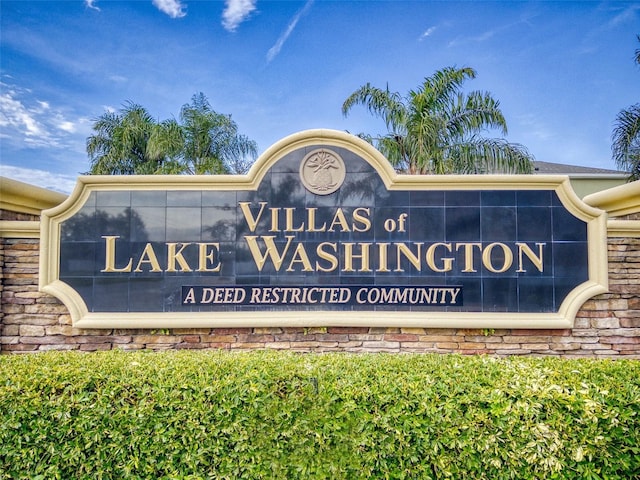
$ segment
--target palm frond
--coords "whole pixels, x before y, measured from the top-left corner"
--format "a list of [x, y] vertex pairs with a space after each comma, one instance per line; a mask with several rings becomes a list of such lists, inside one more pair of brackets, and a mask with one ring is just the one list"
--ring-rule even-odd
[[346, 115], [354, 105], [363, 104], [370, 113], [385, 120], [388, 132], [376, 141], [376, 146], [389, 160], [394, 167], [411, 173], [424, 174], [509, 172], [530, 173], [532, 157], [524, 147], [501, 140], [485, 139], [480, 135], [487, 130], [495, 129], [506, 136], [507, 124], [498, 101], [487, 92], [473, 91], [466, 94], [461, 89], [466, 80], [475, 78], [476, 72], [471, 68], [446, 67], [425, 78], [422, 84], [403, 98], [400, 94], [377, 88], [368, 83], [357, 90], [343, 103], [342, 112]]
[[389, 91], [388, 86], [385, 90], [372, 86], [369, 82], [351, 94], [344, 102], [342, 108], [343, 115], [346, 116], [354, 105], [364, 105], [371, 114], [383, 120], [387, 129], [394, 132], [398, 132], [404, 124], [407, 113], [402, 97], [399, 93]]
[[238, 132], [238, 127], [231, 117], [214, 111], [202, 92], [192, 96], [190, 103], [183, 105], [180, 112], [180, 123], [174, 119], [157, 122], [143, 106], [127, 101], [117, 113], [107, 112], [94, 122], [94, 134], [88, 137], [86, 146], [91, 165], [90, 174], [151, 174], [162, 173], [181, 174], [188, 173], [213, 174], [226, 173], [231, 169], [238, 171], [249, 167], [257, 155], [257, 144]]
[[614, 129], [612, 135], [612, 155], [617, 167], [630, 173], [630, 180], [636, 180], [640, 179], [640, 102], [626, 109], [621, 110], [616, 117]]
[[475, 134], [480, 132], [485, 129], [498, 129], [502, 135], [507, 135], [507, 124], [499, 105], [499, 101], [495, 99], [487, 92], [474, 91], [467, 94], [459, 94], [450, 114], [447, 124], [447, 129], [454, 134], [459, 136], [471, 133]]
[[454, 67], [446, 67], [437, 71], [431, 76], [425, 78], [421, 86], [416, 91], [410, 91], [409, 95], [411, 99], [423, 97], [421, 103], [428, 105], [430, 109], [434, 111], [446, 109], [451, 100], [451, 98], [457, 94], [466, 80], [475, 78], [476, 74], [475, 70], [469, 67], [458, 68]]
[[448, 156], [451, 162], [450, 166], [456, 173], [471, 174], [499, 173], [510, 174], [516, 173], [525, 174], [530, 174], [533, 170], [532, 157], [524, 146], [510, 143], [503, 139], [491, 139], [475, 136], [462, 142], [448, 146]]

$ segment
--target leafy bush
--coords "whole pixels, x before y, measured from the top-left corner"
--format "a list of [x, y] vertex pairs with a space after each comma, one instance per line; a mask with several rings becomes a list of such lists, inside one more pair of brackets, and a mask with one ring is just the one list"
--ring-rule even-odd
[[87, 354], [55, 352], [22, 356], [0, 356], [0, 478], [61, 479], [155, 478], [198, 479], [322, 478], [341, 479], [373, 478], [592, 479], [640, 478], [640, 362], [419, 355], [392, 355], [302, 354], [263, 352], [241, 353], [205, 352], [128, 353], [114, 352]]

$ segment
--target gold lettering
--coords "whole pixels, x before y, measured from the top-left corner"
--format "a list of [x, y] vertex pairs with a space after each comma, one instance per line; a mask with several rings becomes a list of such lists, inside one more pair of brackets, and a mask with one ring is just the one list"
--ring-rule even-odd
[[388, 249], [389, 243], [378, 243], [378, 267], [376, 271], [381, 272], [391, 272], [388, 268]]
[[250, 208], [251, 202], [239, 202], [242, 212], [251, 232], [254, 232], [266, 206], [268, 202], [259, 202], [260, 208], [257, 217], [254, 217], [252, 212]]
[[[221, 264], [219, 260], [216, 265], [211, 268], [208, 267], [209, 264], [213, 265], [215, 258], [215, 253], [219, 253], [219, 243], [198, 243], [199, 251], [199, 266], [197, 270], [199, 272], [219, 272], [221, 269]], [[208, 254], [207, 251], [209, 247], [213, 247]]]
[[[329, 267], [325, 267], [321, 266], [317, 260], [316, 262], [316, 269], [319, 271], [328, 272], [332, 272], [337, 268], [339, 263], [335, 253], [337, 253], [337, 243], [323, 242], [318, 245], [316, 251], [317, 255], [320, 259], [325, 260], [329, 263]], [[329, 247], [333, 250], [333, 254], [325, 250], [325, 246]]]
[[154, 250], [151, 243], [147, 243], [135, 269], [134, 272], [142, 272], [142, 264], [148, 263], [151, 267], [150, 272], [162, 272], [161, 268]]
[[288, 267], [286, 271], [290, 272], [295, 270], [293, 267], [294, 263], [302, 263], [303, 267], [302, 271], [314, 271], [310, 261], [305, 249], [303, 243], [298, 243]]
[[308, 207], [307, 210], [308, 223], [307, 232], [322, 232], [326, 231], [326, 223], [323, 223], [321, 227], [317, 228], [315, 224], [316, 222], [316, 216], [317, 207]]
[[538, 247], [538, 253], [537, 257], [532, 250], [527, 244], [519, 242], [515, 242], [518, 247], [519, 263], [518, 273], [527, 272], [523, 267], [523, 253], [527, 256], [538, 270], [539, 272], [543, 272], [543, 248], [547, 243], [535, 243]]
[[[513, 255], [511, 251], [506, 244], [495, 242], [488, 245], [484, 250], [482, 256], [483, 263], [485, 267], [490, 271], [494, 273], [503, 273], [511, 267], [513, 259]], [[492, 260], [492, 250], [498, 245], [502, 250], [504, 254], [504, 261], [502, 267], [498, 268], [494, 267]]]
[[473, 248], [477, 246], [480, 251], [482, 251], [482, 247], [481, 243], [456, 243], [456, 251], [460, 251], [460, 247], [464, 247], [465, 268], [461, 271], [465, 273], [469, 273], [476, 272], [474, 268]]
[[414, 243], [417, 247], [417, 252], [415, 255], [406, 244], [402, 243], [396, 243], [397, 257], [397, 267], [394, 271], [398, 272], [402, 272], [406, 271], [401, 267], [401, 256], [403, 256], [409, 260], [418, 271], [421, 271], [421, 263], [420, 259], [421, 255], [421, 248], [424, 243]]
[[338, 224], [341, 228], [341, 232], [349, 232], [351, 231], [342, 208], [338, 208], [335, 213], [331, 224], [328, 231], [333, 232], [335, 231], [334, 227]]
[[295, 208], [288, 207], [290, 208], [285, 208], [286, 218], [286, 227], [285, 232], [300, 232], [304, 231], [305, 225], [303, 221], [299, 227], [294, 227], [294, 216]]
[[280, 231], [279, 226], [279, 208], [270, 208], [271, 214], [271, 227], [269, 231], [272, 232], [276, 232]]
[[348, 242], [343, 244], [344, 248], [344, 252], [345, 264], [342, 270], [344, 272], [351, 272], [355, 271], [353, 268], [353, 258], [361, 258], [361, 268], [357, 271], [364, 272], [370, 272], [371, 270], [369, 265], [370, 263], [369, 249], [372, 243], [357, 243], [361, 248], [361, 255], [353, 255], [353, 247], [355, 243]]
[[357, 232], [364, 232], [369, 231], [372, 225], [370, 218], [370, 208], [359, 207], [354, 210], [353, 215], [353, 230]]
[[439, 243], [434, 243], [427, 248], [426, 257], [427, 264], [434, 272], [446, 272], [451, 271], [454, 259], [450, 257], [445, 257], [441, 259], [443, 262], [443, 267], [437, 267], [435, 263], [435, 249], [441, 246], [450, 252], [452, 251], [451, 243]]
[[125, 267], [119, 268], [115, 268], [115, 259], [116, 255], [115, 253], [116, 245], [115, 247], [116, 240], [121, 236], [116, 235], [112, 236], [102, 236], [105, 240], [105, 268], [100, 271], [104, 273], [121, 272], [131, 272], [132, 264], [132, 259], [130, 258], [128, 263]]
[[191, 243], [182, 243], [180, 248], [177, 252], [176, 249], [178, 243], [167, 243], [167, 265], [166, 272], [177, 272], [176, 265], [176, 260], [180, 267], [180, 272], [191, 272], [192, 270], [184, 257], [182, 253], [187, 246], [191, 245]]
[[257, 242], [257, 236], [245, 236], [245, 238], [252, 254], [255, 263], [259, 271], [261, 272], [267, 259], [269, 256], [277, 272], [279, 271], [294, 236], [286, 236], [287, 242], [281, 255], [277, 248], [274, 241], [275, 236], [264, 236], [260, 237], [263, 241], [266, 247], [265, 253], [263, 255]]

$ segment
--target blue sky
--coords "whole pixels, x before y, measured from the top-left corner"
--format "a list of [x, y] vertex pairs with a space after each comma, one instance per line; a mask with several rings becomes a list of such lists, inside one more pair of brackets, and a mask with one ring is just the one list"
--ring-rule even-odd
[[384, 125], [357, 106], [346, 119], [341, 113], [342, 102], [356, 89], [367, 82], [405, 94], [438, 69], [448, 66], [471, 66], [477, 71], [477, 78], [466, 83], [465, 90], [488, 90], [499, 100], [509, 127], [508, 140], [525, 145], [537, 160], [602, 168], [615, 168], [610, 153], [612, 126], [618, 111], [640, 101], [640, 68], [633, 61], [635, 50], [640, 47], [640, 2], [552, 1], [445, 2], [441, 1], [380, 1], [154, 0], [116, 1], [110, 0], [0, 1], [0, 175], [68, 193], [78, 175], [90, 168], [84, 145], [93, 121], [106, 111], [120, 108], [128, 100], [142, 105], [160, 120], [178, 116], [180, 108], [196, 93], [203, 91], [216, 111], [232, 115], [241, 132], [258, 143], [260, 153], [287, 135], [314, 127], [375, 134], [385, 132]]

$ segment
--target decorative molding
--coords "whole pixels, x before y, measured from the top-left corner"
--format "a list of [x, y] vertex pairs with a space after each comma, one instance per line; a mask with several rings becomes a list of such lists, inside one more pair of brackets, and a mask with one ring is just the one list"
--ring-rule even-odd
[[640, 238], [640, 220], [608, 220], [607, 225], [607, 234], [609, 238], [616, 237], [621, 237]]
[[636, 181], [588, 195], [584, 198], [584, 202], [592, 206], [606, 211], [610, 216], [617, 217], [640, 212], [640, 181]]
[[0, 221], [0, 238], [40, 238], [40, 221]]
[[4, 177], [0, 177], [0, 209], [13, 212], [30, 214], [39, 216], [42, 210], [51, 208], [62, 203], [67, 197], [67, 195], [31, 185]]

